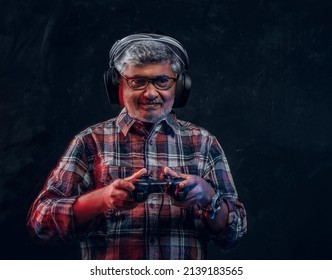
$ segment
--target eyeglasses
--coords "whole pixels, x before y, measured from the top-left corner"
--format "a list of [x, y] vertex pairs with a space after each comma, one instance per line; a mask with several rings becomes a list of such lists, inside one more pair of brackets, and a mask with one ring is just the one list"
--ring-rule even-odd
[[167, 90], [173, 86], [177, 79], [178, 78], [172, 78], [164, 75], [160, 76], [157, 77], [153, 79], [149, 79], [145, 77], [136, 77], [130, 78], [125, 76], [121, 74], [121, 75], [124, 79], [130, 88], [134, 90], [142, 90], [146, 88], [147, 88], [148, 84], [151, 83], [155, 86], [154, 87], [160, 90]]

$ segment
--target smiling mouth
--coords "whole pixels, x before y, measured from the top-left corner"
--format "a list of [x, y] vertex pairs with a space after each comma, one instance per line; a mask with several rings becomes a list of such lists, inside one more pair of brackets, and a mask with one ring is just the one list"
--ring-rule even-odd
[[161, 106], [161, 103], [141, 103], [141, 105], [149, 107]]

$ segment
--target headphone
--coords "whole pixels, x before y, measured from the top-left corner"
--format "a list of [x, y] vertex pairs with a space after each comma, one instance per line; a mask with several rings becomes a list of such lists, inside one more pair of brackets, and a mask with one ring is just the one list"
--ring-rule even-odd
[[189, 64], [189, 59], [186, 51], [180, 42], [173, 38], [168, 36], [148, 33], [140, 33], [127, 36], [122, 39], [115, 42], [109, 53], [110, 60], [109, 64], [109, 68], [104, 74], [104, 82], [107, 95], [111, 104], [116, 104], [120, 105], [119, 92], [119, 73], [114, 66], [114, 62], [122, 55], [133, 42], [142, 41], [154, 41], [162, 43], [167, 46], [182, 63], [184, 66], [184, 71], [178, 75], [176, 83], [175, 98], [173, 108], [184, 107], [188, 99], [191, 87], [191, 79], [188, 72]]

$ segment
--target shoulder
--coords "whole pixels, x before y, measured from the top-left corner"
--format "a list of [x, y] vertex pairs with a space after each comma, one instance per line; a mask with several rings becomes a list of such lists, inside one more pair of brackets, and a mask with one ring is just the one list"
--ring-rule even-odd
[[179, 120], [178, 121], [178, 132], [184, 143], [189, 143], [189, 141], [192, 145], [199, 146], [201, 150], [208, 149], [211, 153], [216, 154], [221, 154], [223, 153], [222, 148], [219, 141], [215, 135], [205, 128], [202, 127], [187, 121]]
[[205, 137], [214, 138], [216, 137], [211, 133], [211, 132], [206, 129], [202, 127], [187, 121], [181, 120], [177, 120], [179, 127], [180, 132], [183, 133], [188, 133], [194, 135], [200, 135]]
[[116, 125], [116, 118], [111, 118], [111, 119], [104, 121], [98, 123], [90, 126], [81, 131], [77, 134], [76, 133], [76, 138], [84, 138], [93, 135], [103, 135], [108, 134], [113, 130], [115, 129]]

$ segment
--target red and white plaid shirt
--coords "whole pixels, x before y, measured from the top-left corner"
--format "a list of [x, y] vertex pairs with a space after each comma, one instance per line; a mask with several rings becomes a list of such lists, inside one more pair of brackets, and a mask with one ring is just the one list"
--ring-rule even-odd
[[[216, 138], [204, 129], [187, 122], [178, 120], [173, 112], [167, 118], [154, 125], [150, 132], [146, 131], [144, 124], [131, 118], [124, 108], [119, 116], [88, 128], [75, 137], [47, 180], [43, 189], [32, 206], [28, 218], [28, 226], [36, 236], [45, 240], [79, 238], [83, 259], [205, 259], [207, 243], [210, 239], [222, 248], [229, 248], [237, 244], [247, 230], [245, 211], [242, 204], [237, 202], [237, 194], [225, 155]], [[176, 172], [197, 175], [208, 181], [215, 190], [219, 190], [227, 199], [230, 210], [227, 228], [219, 235], [213, 235], [205, 225], [204, 218], [197, 205], [185, 210], [174, 206], [168, 196], [160, 193], [150, 194], [147, 200], [132, 210], [124, 211], [106, 211], [84, 226], [75, 227], [73, 215], [73, 205], [77, 197], [89, 191], [107, 186], [115, 179], [128, 177], [145, 166], [154, 177], [158, 178], [166, 165]]]

